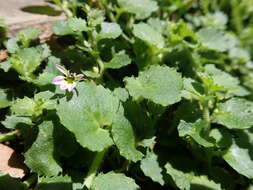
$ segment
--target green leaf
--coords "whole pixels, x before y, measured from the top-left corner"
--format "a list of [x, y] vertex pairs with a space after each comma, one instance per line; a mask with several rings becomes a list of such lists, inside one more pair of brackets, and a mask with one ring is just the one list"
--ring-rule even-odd
[[86, 71], [82, 71], [84, 72], [82, 73], [88, 77], [93, 78], [99, 78], [100, 77], [99, 73], [92, 71], [88, 71], [90, 70]]
[[[14, 114], [22, 116], [28, 116], [32, 117], [32, 116], [36, 117], [40, 115], [42, 115], [44, 109], [51, 110], [55, 108], [55, 101], [50, 101], [49, 98], [52, 97], [52, 93], [48, 91], [44, 92], [41, 92], [35, 95], [35, 98], [33, 99], [26, 97], [25, 97], [22, 99], [17, 99], [15, 103], [13, 104], [11, 108]], [[43, 97], [43, 93], [45, 96], [47, 97]]]
[[204, 94], [204, 89], [202, 85], [198, 82], [191, 78], [184, 78], [183, 80], [184, 86], [184, 90], [182, 92], [182, 96], [187, 99], [191, 100], [194, 99], [199, 100]]
[[127, 177], [123, 174], [111, 172], [110, 173], [102, 174], [100, 174], [95, 178], [91, 187], [91, 190], [139, 190], [139, 188], [136, 184], [134, 180], [128, 177]]
[[112, 69], [118, 69], [125, 66], [130, 64], [131, 63], [131, 59], [130, 58], [125, 52], [126, 51], [121, 51], [115, 54], [110, 62], [106, 62], [105, 64], [105, 68]]
[[41, 44], [43, 45], [39, 45], [35, 47], [40, 54], [40, 58], [42, 61], [46, 59], [51, 55], [51, 51], [49, 46], [46, 44]]
[[205, 73], [211, 77], [213, 79], [214, 83], [218, 85], [228, 89], [231, 88], [236, 88], [239, 83], [239, 81], [238, 79], [233, 77], [229, 74], [221, 70], [216, 68], [215, 65], [209, 64], [207, 65], [205, 65]]
[[37, 111], [38, 109], [38, 107], [43, 110], [44, 109], [48, 110], [52, 110], [56, 108], [57, 100], [51, 100], [50, 97], [51, 99], [54, 95], [55, 94], [50, 91], [42, 91], [44, 92], [40, 92], [34, 95], [34, 99], [36, 103], [37, 107]]
[[11, 54], [16, 52], [19, 48], [18, 43], [18, 39], [16, 38], [12, 38], [8, 40], [7, 39], [6, 45], [5, 45], [7, 49], [8, 52], [11, 53]]
[[115, 95], [115, 96], [119, 98], [119, 100], [121, 100], [123, 102], [127, 101], [129, 97], [129, 95], [128, 91], [124, 88], [117, 87], [119, 88], [115, 88], [113, 92]]
[[206, 129], [208, 124], [204, 121], [202, 120], [198, 120], [194, 123], [188, 123], [182, 120], [181, 120], [179, 125], [178, 128], [179, 136], [182, 137], [186, 136], [187, 135], [191, 136], [197, 143], [205, 147], [213, 147], [215, 142], [213, 138], [210, 137], [205, 134], [205, 129]]
[[87, 31], [88, 29], [86, 25], [86, 21], [84, 19], [78, 18], [69, 18], [67, 22], [68, 26], [70, 27], [74, 34], [74, 32], [80, 32]]
[[21, 30], [17, 35], [20, 40], [23, 39], [29, 40], [33, 40], [37, 38], [38, 38], [38, 37], [40, 33], [41, 32], [37, 29], [32, 28], [28, 28], [28, 29]]
[[72, 182], [70, 177], [66, 176], [56, 176], [52, 177], [41, 177], [40, 176], [39, 181], [35, 189], [36, 190], [72, 190]]
[[51, 73], [45, 72], [44, 72], [40, 74], [36, 79], [32, 80], [32, 84], [33, 83], [39, 86], [43, 86], [47, 85], [52, 84], [52, 80], [54, 79], [55, 75]]
[[154, 65], [139, 74], [138, 78], [132, 77], [127, 77], [124, 79], [126, 83], [126, 87], [129, 91], [130, 95], [136, 100], [141, 98], [145, 98], [150, 100], [156, 103], [161, 105], [166, 106], [173, 104], [181, 100], [181, 92], [183, 85], [182, 79], [180, 74], [175, 70], [171, 68], [166, 66], [162, 66]]
[[49, 56], [51, 52], [50, 51], [47, 45], [42, 45], [36, 47], [20, 49], [11, 57], [8, 60], [12, 66], [18, 73], [22, 75], [22, 77], [26, 80], [33, 78], [33, 73], [42, 62], [44, 60]]
[[161, 115], [165, 113], [166, 109], [167, 108], [160, 105], [156, 104], [152, 102], [147, 102], [147, 109], [149, 113], [148, 114], [152, 119], [154, 124], [155, 123], [156, 123], [159, 118], [160, 120], [160, 117], [163, 116]]
[[30, 118], [26, 117], [19, 116], [15, 115], [9, 115], [11, 116], [6, 116], [6, 119], [5, 120], [1, 122], [4, 126], [5, 127], [9, 129], [15, 129], [18, 124], [22, 124], [33, 125], [33, 124]]
[[182, 43], [187, 45], [191, 47], [196, 47], [196, 45], [198, 45], [199, 38], [197, 36], [190, 28], [185, 22], [181, 21], [180, 21], [176, 23], [174, 22], [170, 22], [168, 23], [169, 31], [168, 29], [170, 44], [173, 45], [182, 44]]
[[4, 72], [8, 72], [10, 70], [11, 66], [11, 64], [7, 61], [3, 61], [5, 62], [0, 62], [0, 70], [1, 68]]
[[2, 89], [0, 89], [0, 109], [3, 108], [5, 108], [11, 105], [11, 101], [10, 101], [7, 93]]
[[60, 100], [60, 103], [57, 109], [57, 112], [63, 125], [74, 134], [77, 140], [82, 146], [87, 148], [93, 151], [101, 151], [113, 144], [113, 142], [109, 135], [109, 131], [103, 128], [112, 125], [113, 119], [118, 109], [119, 101], [110, 91], [106, 89], [101, 86], [97, 86], [92, 82], [85, 82], [78, 84], [80, 85], [76, 88], [78, 93], [74, 93], [72, 98], [67, 97]]
[[29, 29], [20, 30], [22, 31], [18, 32], [17, 36], [18, 38], [22, 43], [25, 47], [28, 47], [31, 40], [34, 40], [39, 37], [40, 31], [37, 29], [31, 28], [27, 28]]
[[21, 180], [14, 178], [13, 178], [8, 175], [2, 175], [0, 172], [0, 189], [3, 190], [26, 190], [28, 189], [25, 184], [21, 182]]
[[218, 184], [211, 180], [209, 180], [207, 176], [193, 176], [191, 180], [191, 189], [198, 190], [222, 190], [221, 186], [219, 185], [221, 184]]
[[22, 49], [18, 50], [17, 54], [13, 55], [9, 60], [9, 61], [12, 65], [13, 68], [19, 73], [24, 76], [28, 76], [33, 73], [36, 69], [41, 63], [42, 59], [41, 58], [40, 53], [37, 49], [33, 48], [24, 48], [26, 49]]
[[237, 98], [233, 98], [231, 99], [226, 101], [226, 102], [218, 104], [216, 112], [213, 114], [214, 122], [225, 126], [230, 129], [245, 129], [249, 128], [253, 126], [253, 102], [245, 100], [246, 99]]
[[[129, 120], [133, 127], [136, 137], [138, 140], [143, 139], [150, 138], [148, 137], [154, 136], [155, 130], [156, 130], [155, 127], [156, 120], [152, 117], [153, 115], [148, 111], [146, 106], [140, 105], [142, 104], [131, 100], [129, 100], [124, 103], [124, 114], [128, 120]], [[157, 114], [155, 114], [155, 116], [160, 116]]]
[[35, 85], [42, 86], [52, 84], [52, 81], [55, 76], [60, 74], [58, 70], [56, 69], [55, 65], [58, 64], [60, 65], [60, 59], [53, 56], [49, 56], [51, 57], [48, 57], [48, 62], [45, 69], [44, 70], [36, 79], [32, 80], [32, 83], [37, 84]]
[[32, 171], [37, 173], [40, 175], [50, 176], [54, 176], [58, 174], [58, 173], [62, 171], [62, 169], [55, 158], [55, 151], [54, 136], [53, 134], [54, 130], [54, 126], [52, 121], [45, 121], [39, 125], [39, 131], [38, 136], [35, 142], [33, 143], [31, 148], [24, 154], [25, 158], [25, 163], [31, 170]]
[[173, 168], [171, 164], [167, 163], [165, 166], [167, 174], [171, 175], [170, 176], [173, 180], [177, 187], [181, 190], [190, 190], [190, 185], [192, 176], [190, 174], [184, 173], [181, 171], [174, 168]]
[[105, 12], [103, 10], [95, 9], [91, 9], [88, 13], [87, 15], [88, 19], [88, 24], [90, 27], [94, 27], [101, 24], [104, 21], [105, 17], [104, 18]]
[[101, 30], [97, 36], [96, 35], [97, 40], [105, 39], [107, 38], [111, 39], [115, 39], [119, 37], [121, 35], [122, 31], [119, 25], [116, 23], [103, 22], [101, 25]]
[[58, 21], [54, 23], [53, 26], [53, 32], [57, 35], [65, 35], [72, 34], [73, 32], [71, 28], [69, 26], [67, 21]]
[[216, 146], [220, 148], [228, 148], [232, 143], [232, 136], [226, 128], [215, 128], [211, 130], [210, 135], [210, 136], [214, 138], [216, 142]]
[[180, 120], [183, 120], [188, 123], [194, 123], [201, 118], [203, 114], [199, 107], [198, 102], [190, 101], [192, 102], [189, 101], [185, 102], [184, 102], [178, 106], [178, 107], [174, 114], [175, 120], [175, 121], [180, 122]]
[[161, 33], [162, 34], [165, 30], [166, 32], [167, 25], [166, 27], [166, 22], [162, 20], [161, 20], [158, 18], [156, 18], [152, 17], [148, 19], [147, 23], [152, 27]]
[[134, 24], [133, 32], [134, 36], [142, 40], [148, 44], [157, 48], [158, 49], [160, 49], [164, 47], [165, 43], [164, 44], [164, 39], [161, 33], [153, 28], [149, 25], [145, 23]]
[[227, 189], [235, 189], [236, 184], [237, 182], [233, 180], [233, 173], [219, 166], [214, 166], [211, 168], [210, 175], [208, 176], [212, 177], [212, 180], [216, 182], [214, 183], [218, 183], [222, 185], [221, 186], [222, 190]]
[[86, 21], [80, 18], [75, 18], [75, 17], [73, 18], [69, 18], [68, 20], [64, 21], [59, 21], [55, 23], [54, 22], [53, 29], [54, 33], [58, 35], [76, 35], [74, 34], [80, 35], [81, 32], [89, 30], [86, 24]]
[[59, 117], [55, 117], [53, 118], [54, 124], [54, 132], [55, 130], [54, 137], [54, 141], [56, 146], [56, 150], [54, 152], [55, 154], [68, 158], [75, 154], [77, 150], [80, 146], [79, 145], [76, 141], [74, 134], [67, 130], [64, 126], [59, 123], [58, 118]]
[[209, 13], [205, 15], [200, 17], [201, 24], [205, 26], [216, 27], [214, 28], [221, 29], [225, 29], [226, 27], [227, 21], [228, 23], [228, 18], [226, 14], [220, 11], [217, 11], [213, 13]]
[[[229, 49], [228, 42], [225, 36], [224, 32], [223, 32], [220, 30], [216, 29], [212, 27], [207, 27], [209, 28], [204, 28], [200, 30], [197, 34], [199, 36], [200, 40], [202, 43], [202, 45], [208, 48], [219, 51], [223, 52]], [[218, 44], [220, 45], [217, 45]]]
[[[225, 72], [221, 70], [216, 68], [215, 65], [213, 65], [209, 64], [205, 66], [205, 71], [204, 75], [200, 76], [204, 79], [204, 83], [206, 81], [210, 83], [211, 83], [213, 90], [226, 90], [231, 94], [233, 94], [239, 96], [244, 96], [248, 94], [248, 92], [244, 88], [239, 85], [239, 80], [236, 78]], [[211, 81], [208, 80], [212, 79], [211, 80]]]
[[54, 74], [54, 75], [59, 74], [60, 74], [59, 70], [56, 68], [56, 64], [60, 64], [59, 65], [61, 64], [61, 59], [58, 58], [54, 56], [50, 56], [49, 58], [48, 56], [48, 62], [45, 69], [46, 72]]
[[145, 158], [141, 160], [141, 164], [140, 166], [144, 174], [149, 177], [154, 181], [160, 183], [158, 184], [164, 185], [164, 182], [163, 177], [161, 173], [162, 171], [161, 167], [160, 167], [157, 159], [157, 155], [156, 155], [152, 152], [151, 152], [147, 154]]
[[233, 60], [234, 58], [237, 59], [244, 61], [242, 62], [246, 62], [250, 61], [250, 56], [249, 52], [245, 49], [237, 47], [233, 48], [232, 47], [229, 51], [229, 55]]
[[47, 100], [51, 100], [49, 99], [52, 98], [55, 94], [53, 92], [49, 91], [42, 91], [34, 95], [34, 99], [35, 101], [41, 99], [45, 101]]
[[32, 116], [33, 114], [38, 115], [42, 114], [42, 110], [37, 110], [36, 109], [37, 113], [35, 113], [36, 102], [32, 99], [27, 97], [22, 98], [24, 99], [17, 99], [15, 103], [13, 104], [11, 108], [14, 114], [26, 116]]
[[53, 177], [40, 177], [37, 186], [36, 185], [35, 190], [81, 190], [81, 184], [74, 184], [71, 178], [72, 177], [66, 176], [55, 176]]
[[153, 138], [145, 139], [144, 139], [138, 143], [138, 145], [143, 147], [153, 149], [156, 143], [156, 137], [151, 137]]
[[157, 2], [156, 2], [152, 0], [117, 0], [120, 6], [124, 11], [135, 14], [137, 19], [144, 19], [150, 16], [152, 12], [156, 11], [158, 8]]
[[234, 169], [239, 173], [247, 177], [248, 178], [253, 179], [253, 156], [252, 152], [253, 146], [253, 133], [252, 128], [251, 130], [247, 130], [239, 131], [236, 134], [237, 138], [234, 139], [232, 144], [227, 151], [223, 156], [223, 159]]
[[[112, 129], [112, 133], [113, 139], [116, 145], [119, 150], [120, 154], [128, 160], [130, 160], [134, 162], [136, 162], [142, 158], [143, 156], [143, 154], [137, 150], [135, 144], [136, 144], [135, 139], [135, 137], [133, 129], [129, 121], [125, 118], [124, 114], [122, 113], [118, 113], [115, 117], [113, 122]], [[124, 112], [123, 111], [123, 107], [119, 108]]]

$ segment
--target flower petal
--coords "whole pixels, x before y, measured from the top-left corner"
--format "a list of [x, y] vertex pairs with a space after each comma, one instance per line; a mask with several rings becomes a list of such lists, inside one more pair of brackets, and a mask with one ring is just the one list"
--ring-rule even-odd
[[75, 88], [77, 84], [76, 82], [71, 83], [73, 84], [68, 84], [68, 90], [69, 92], [73, 91], [74, 87]]
[[77, 80], [81, 80], [84, 76], [84, 74], [79, 74], [76, 76]]
[[60, 86], [60, 90], [64, 90], [68, 89], [68, 85], [70, 84], [67, 84], [64, 80], [64, 83], [61, 83]]
[[63, 76], [56, 76], [52, 81], [52, 83], [56, 85], [60, 84], [64, 81], [65, 77]]
[[68, 70], [62, 66], [58, 64], [56, 64], [56, 68], [62, 73], [65, 75], [69, 74], [68, 73]]

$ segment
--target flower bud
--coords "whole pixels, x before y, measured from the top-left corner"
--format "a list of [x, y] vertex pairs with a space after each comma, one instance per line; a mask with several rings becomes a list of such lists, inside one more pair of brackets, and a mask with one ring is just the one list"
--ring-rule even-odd
[[93, 68], [92, 66], [92, 71], [95, 73], [99, 73], [99, 68], [95, 66]]

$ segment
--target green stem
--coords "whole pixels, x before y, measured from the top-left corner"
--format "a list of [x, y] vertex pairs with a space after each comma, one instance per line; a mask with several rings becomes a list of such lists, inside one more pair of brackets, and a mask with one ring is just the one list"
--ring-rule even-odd
[[100, 78], [102, 79], [105, 71], [105, 67], [103, 62], [99, 56], [97, 59], [97, 60], [100, 70]]
[[237, 33], [239, 34], [241, 33], [243, 28], [242, 21], [240, 13], [240, 6], [237, 0], [232, 0], [231, 2], [231, 6], [235, 8], [232, 9], [232, 22], [235, 28]]
[[123, 9], [117, 8], [116, 11], [116, 15], [115, 19], [118, 23], [118, 21], [120, 17], [125, 11]]
[[211, 121], [210, 116], [209, 104], [210, 98], [209, 100], [210, 93], [211, 93], [209, 89], [212, 89], [209, 85], [205, 83], [205, 81], [203, 81], [204, 83], [204, 89], [206, 97], [205, 98], [201, 100], [201, 103], [200, 101], [203, 111], [203, 118], [204, 120], [207, 124], [206, 132], [208, 132], [209, 133], [211, 125], [210, 124]]
[[210, 117], [210, 113], [209, 109], [208, 102], [207, 102], [203, 104], [203, 117], [204, 121], [206, 121], [208, 127], [207, 127], [206, 131], [209, 132], [210, 130], [210, 124], [211, 120]]
[[117, 22], [117, 20], [113, 13], [112, 14], [112, 10], [109, 9], [107, 5], [108, 5], [108, 4], [107, 0], [98, 0], [97, 3], [98, 3], [98, 7], [103, 10], [105, 10], [106, 14], [112, 22]]
[[204, 13], [207, 14], [209, 11], [209, 4], [210, 4], [209, 0], [203, 0], [201, 3]]
[[90, 53], [95, 59], [99, 67], [99, 73], [100, 75], [97, 81], [99, 82], [97, 83], [102, 83], [103, 79], [103, 77], [105, 70], [104, 64], [100, 56], [98, 48], [98, 43], [97, 45], [98, 41], [97, 40], [93, 35], [91, 31], [89, 31], [88, 34], [88, 39], [90, 40], [88, 40], [91, 45], [91, 49], [92, 49]]
[[96, 176], [98, 169], [99, 169], [102, 162], [105, 154], [106, 152], [106, 150], [105, 150], [101, 152], [98, 152], [95, 156], [91, 166], [89, 170], [86, 178], [85, 179], [84, 184], [89, 190], [91, 186], [94, 178]]
[[15, 138], [16, 138], [17, 134], [18, 136], [18, 132], [16, 129], [15, 131], [11, 131], [11, 132], [5, 134], [1, 134], [0, 137], [0, 143], [11, 140]]
[[68, 6], [68, 2], [67, 1], [63, 1], [63, 2], [59, 0], [53, 0], [54, 3], [62, 9], [62, 10], [66, 15], [66, 16], [70, 18], [71, 17], [73, 17], [73, 15], [71, 11], [69, 10]]
[[37, 174], [33, 174], [27, 178], [23, 183], [29, 188], [30, 187], [34, 184], [35, 184], [38, 178]]
[[97, 50], [97, 49], [96, 45], [94, 49], [96, 49], [92, 52], [91, 53], [91, 54], [95, 59], [99, 67], [99, 77], [97, 79], [97, 83], [101, 84], [103, 81], [103, 77], [105, 72], [105, 68], [104, 63], [100, 57], [100, 56]]
[[126, 26], [129, 31], [131, 31], [135, 22], [135, 19], [132, 15], [128, 21]]
[[210, 123], [210, 114], [208, 105], [205, 105], [203, 109], [203, 117], [206, 122]]

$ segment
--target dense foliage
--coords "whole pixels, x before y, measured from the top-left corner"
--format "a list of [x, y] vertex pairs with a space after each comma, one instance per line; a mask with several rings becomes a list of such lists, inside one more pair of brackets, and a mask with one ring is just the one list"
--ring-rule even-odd
[[[176, 189], [187, 190], [239, 190], [253, 189], [253, 64], [251, 60], [253, 53], [253, 5], [252, 0], [92, 0], [52, 0], [67, 16], [66, 20], [56, 22], [53, 27], [54, 35], [45, 45], [38, 43], [39, 30], [27, 29], [19, 32], [15, 38], [5, 39], [6, 31], [4, 22], [0, 21], [1, 50], [7, 50], [8, 55], [0, 64], [0, 107], [1, 131], [0, 142], [6, 142], [24, 155], [24, 162], [30, 171], [24, 179], [14, 179], [7, 175], [0, 175], [0, 189], [17, 190], [31, 189], [40, 190], [79, 190], [83, 189], [100, 190]], [[18, 130], [19, 134], [9, 135], [13, 130]]]

